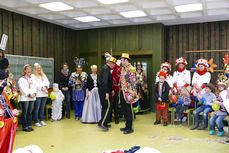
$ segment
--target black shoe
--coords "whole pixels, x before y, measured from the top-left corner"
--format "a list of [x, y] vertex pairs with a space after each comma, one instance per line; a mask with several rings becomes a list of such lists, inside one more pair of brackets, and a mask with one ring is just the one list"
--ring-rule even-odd
[[201, 126], [203, 127], [199, 127], [198, 130], [204, 130], [208, 127], [206, 126]]
[[31, 132], [32, 131], [28, 128], [23, 128], [23, 131], [27, 132]]
[[120, 128], [120, 131], [126, 131], [126, 128]]
[[190, 129], [191, 130], [195, 130], [199, 127], [197, 126], [195, 126]]
[[112, 128], [111, 127], [111, 125], [109, 124], [104, 127]]
[[161, 122], [157, 120], [154, 122], [154, 126], [155, 125], [161, 124]]
[[228, 144], [229, 144], [229, 140], [228, 140], [223, 143]]
[[115, 124], [119, 124], [119, 121], [117, 120], [115, 120]]
[[164, 121], [163, 126], [167, 126], [168, 124], [169, 123], [165, 122]]
[[134, 132], [134, 130], [130, 129], [132, 130], [127, 130], [123, 131], [123, 134], [129, 134]]
[[106, 132], [107, 130], [108, 132], [109, 128], [105, 126], [99, 125], [100, 124], [96, 125], [101, 129]]
[[28, 128], [30, 131], [34, 131], [34, 130], [32, 127], [28, 127]]
[[66, 118], [69, 119], [70, 119], [70, 114], [66, 114]]

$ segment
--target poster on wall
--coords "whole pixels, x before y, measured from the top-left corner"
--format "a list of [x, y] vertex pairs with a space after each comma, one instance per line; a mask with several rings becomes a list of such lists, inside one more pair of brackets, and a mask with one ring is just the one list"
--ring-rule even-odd
[[4, 50], [3, 51], [6, 49], [7, 39], [8, 41], [8, 36], [9, 35], [3, 34], [1, 39], [0, 46], [0, 50]]

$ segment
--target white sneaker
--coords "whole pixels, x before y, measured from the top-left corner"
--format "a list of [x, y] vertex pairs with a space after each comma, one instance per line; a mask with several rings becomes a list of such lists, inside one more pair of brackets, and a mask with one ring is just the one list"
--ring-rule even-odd
[[36, 123], [35, 124], [36, 127], [41, 127], [42, 125], [38, 122]]
[[43, 126], [44, 126], [48, 125], [43, 121], [42, 121], [39, 123]]

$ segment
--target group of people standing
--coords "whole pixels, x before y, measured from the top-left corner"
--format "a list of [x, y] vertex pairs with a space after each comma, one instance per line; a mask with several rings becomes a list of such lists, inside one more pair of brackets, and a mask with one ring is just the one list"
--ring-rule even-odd
[[121, 111], [124, 117], [126, 122], [126, 126], [120, 129], [124, 134], [128, 134], [133, 132], [133, 108], [132, 104], [138, 101], [139, 99], [136, 86], [136, 68], [130, 64], [130, 59], [129, 54], [123, 53], [121, 57], [119, 62], [116, 61], [118, 60], [109, 54], [107, 52], [105, 55], [106, 59], [106, 63], [101, 69], [99, 74], [97, 74], [97, 66], [92, 64], [91, 69], [92, 73], [88, 75], [88, 74], [82, 71], [82, 68], [86, 62], [83, 58], [77, 58], [74, 60], [76, 65], [76, 72], [71, 73], [68, 83], [72, 90], [72, 95], [74, 104], [75, 118], [76, 120], [80, 120], [84, 123], [98, 123], [98, 127], [104, 131], [108, 131], [110, 127], [109, 122], [110, 124], [112, 113], [112, 109], [114, 109], [114, 115], [115, 123], [118, 124], [119, 122], [119, 105], [121, 105]]

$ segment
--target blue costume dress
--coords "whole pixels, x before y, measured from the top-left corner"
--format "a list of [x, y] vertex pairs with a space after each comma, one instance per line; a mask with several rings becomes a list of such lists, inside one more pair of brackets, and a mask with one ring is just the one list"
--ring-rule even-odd
[[74, 72], [73, 72], [70, 77], [69, 80], [69, 86], [73, 87], [72, 88], [72, 95], [74, 103], [75, 118], [76, 118], [80, 119], [82, 116], [82, 112], [85, 98], [86, 90], [87, 73], [83, 72], [81, 74]]

